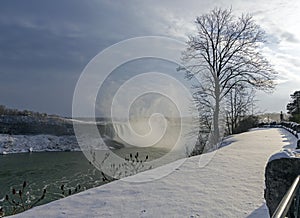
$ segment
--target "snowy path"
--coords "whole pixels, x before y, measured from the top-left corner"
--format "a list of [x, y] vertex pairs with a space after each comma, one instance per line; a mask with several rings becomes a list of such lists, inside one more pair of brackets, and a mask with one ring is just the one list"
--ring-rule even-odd
[[[189, 158], [177, 169], [169, 175], [156, 181], [140, 183], [131, 183], [120, 180], [100, 187], [89, 190], [49, 204], [38, 207], [16, 216], [17, 217], [261, 217], [268, 217], [268, 211], [264, 203], [263, 193], [264, 189], [264, 169], [269, 157], [274, 153], [278, 151], [289, 141], [283, 139], [290, 134], [284, 130], [278, 129], [262, 129], [241, 134], [228, 139], [232, 141], [230, 145], [222, 148], [217, 151], [210, 162], [204, 167], [199, 167], [199, 160], [200, 156]], [[155, 169], [136, 176], [150, 176], [155, 173]], [[172, 164], [170, 164], [164, 167], [172, 167]]]

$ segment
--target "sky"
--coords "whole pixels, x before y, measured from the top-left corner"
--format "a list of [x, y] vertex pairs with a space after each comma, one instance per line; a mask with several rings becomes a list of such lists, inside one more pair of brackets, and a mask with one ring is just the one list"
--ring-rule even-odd
[[198, 16], [216, 7], [232, 8], [234, 14], [250, 13], [256, 21], [266, 32], [268, 41], [262, 52], [270, 61], [278, 72], [277, 89], [271, 94], [257, 93], [257, 110], [263, 112], [277, 112], [284, 111], [289, 100], [289, 95], [300, 88], [300, 31], [298, 27], [300, 20], [300, 2], [296, 0], [290, 1], [277, 0], [267, 1], [255, 0], [251, 1], [239, 0], [228, 0], [206, 1], [202, 0], [178, 1], [143, 1], [69, 0], [51, 0], [46, 1], [34, 0], [0, 0], [0, 103], [11, 108], [25, 109], [70, 117], [72, 113], [72, 99], [76, 84], [84, 68], [95, 55], [114, 44], [133, 37], [148, 36], [164, 36], [183, 41], [187, 41], [187, 36], [195, 32], [194, 20]]

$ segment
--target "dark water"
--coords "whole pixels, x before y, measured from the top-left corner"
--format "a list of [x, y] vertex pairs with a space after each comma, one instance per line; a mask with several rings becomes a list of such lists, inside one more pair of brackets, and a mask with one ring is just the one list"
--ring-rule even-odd
[[[44, 152], [40, 153], [30, 153], [18, 154], [0, 155], [0, 204], [8, 213], [11, 208], [6, 201], [2, 201], [6, 195], [12, 196], [12, 188], [15, 188], [17, 191], [22, 188], [23, 181], [27, 181], [27, 186], [23, 193], [24, 201], [28, 200], [33, 203], [41, 196], [44, 188], [46, 188], [46, 193], [45, 198], [39, 203], [43, 204], [64, 197], [62, 193], [61, 185], [65, 186], [65, 194], [67, 196], [70, 188], [73, 194], [77, 186], [78, 191], [80, 191], [104, 184], [101, 174], [85, 157], [82, 152]], [[80, 190], [78, 187], [80, 184]]]
[[[42, 194], [44, 189], [46, 189], [46, 194], [44, 199], [36, 205], [43, 204], [65, 197], [69, 195], [69, 190], [71, 190], [71, 194], [74, 194], [76, 187], [78, 192], [91, 188], [96, 187], [108, 182], [109, 181], [103, 181], [103, 177], [100, 171], [93, 166], [86, 158], [82, 152], [42, 152], [38, 153], [28, 153], [16, 154], [0, 155], [0, 207], [3, 207], [7, 215], [12, 213], [13, 207], [4, 199], [7, 194], [11, 200], [12, 197], [19, 201], [18, 195], [12, 195], [12, 189], [15, 188], [17, 192], [21, 189], [24, 181], [28, 184], [24, 190], [23, 197], [24, 201], [29, 201], [33, 204]], [[122, 158], [129, 157], [131, 153], [133, 157], [139, 151], [139, 159], [143, 161], [147, 155], [149, 157], [148, 161], [162, 157], [167, 151], [162, 149], [152, 148], [124, 148], [113, 150], [113, 152]], [[61, 186], [64, 185], [64, 194], [62, 193]], [[145, 167], [142, 171], [149, 169]], [[78, 188], [80, 184], [80, 189]]]

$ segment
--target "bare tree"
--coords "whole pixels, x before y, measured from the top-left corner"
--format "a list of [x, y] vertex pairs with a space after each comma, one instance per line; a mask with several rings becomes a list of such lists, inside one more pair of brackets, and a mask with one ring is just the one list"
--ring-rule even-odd
[[255, 88], [267, 91], [274, 89], [274, 80], [276, 77], [276, 73], [265, 57], [260, 53], [259, 49], [265, 41], [265, 36], [264, 32], [254, 21], [250, 15], [243, 15], [237, 18], [233, 15], [231, 10], [216, 8], [210, 12], [196, 18], [197, 34], [189, 36], [187, 43], [188, 47], [183, 53], [183, 68], [187, 73], [187, 78], [197, 77], [201, 84], [196, 87], [197, 90], [195, 94], [197, 100], [203, 102], [212, 109], [213, 116], [212, 125], [212, 144], [218, 143], [220, 137], [219, 120], [221, 102], [224, 98], [232, 89], [238, 85], [251, 86]]
[[244, 118], [252, 113], [253, 106], [255, 94], [253, 88], [246, 88], [240, 85], [231, 89], [228, 93], [225, 100], [225, 113], [227, 129], [227, 133], [230, 134], [234, 134], [237, 127], [240, 121]]

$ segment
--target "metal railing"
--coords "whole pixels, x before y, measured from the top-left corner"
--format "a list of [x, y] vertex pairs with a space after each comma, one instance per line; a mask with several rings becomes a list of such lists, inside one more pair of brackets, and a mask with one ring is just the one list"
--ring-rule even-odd
[[285, 128], [287, 130], [293, 134], [293, 136], [294, 134], [297, 139], [298, 137], [298, 133], [300, 133], [300, 124], [293, 122], [286, 122], [284, 121], [280, 123], [281, 127]]
[[296, 218], [300, 217], [300, 210], [299, 206], [300, 200], [300, 194], [299, 190], [300, 182], [300, 175], [298, 176], [297, 176], [292, 185], [284, 196], [274, 213], [273, 212], [272, 218], [282, 218], [287, 217], [292, 218]]

